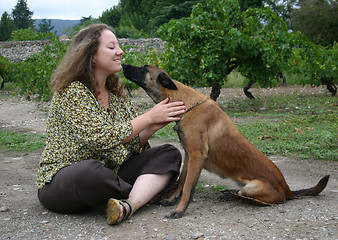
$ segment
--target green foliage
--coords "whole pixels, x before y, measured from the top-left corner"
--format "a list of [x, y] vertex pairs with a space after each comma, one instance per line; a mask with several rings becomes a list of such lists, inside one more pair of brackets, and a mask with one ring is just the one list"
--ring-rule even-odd
[[181, 19], [181, 18], [190, 16], [192, 10], [194, 6], [198, 3], [204, 4], [205, 1], [197, 0], [180, 1], [174, 0], [159, 0], [154, 2], [152, 6], [150, 6], [149, 12], [149, 16], [148, 18], [153, 29], [157, 29], [162, 25], [169, 22], [169, 20], [174, 19]]
[[241, 47], [237, 54], [238, 58], [240, 62], [239, 67], [241, 74], [247, 77], [251, 80], [256, 80], [262, 87], [267, 87], [272, 85], [272, 81], [279, 72], [285, 72], [289, 70], [292, 63], [293, 53], [292, 49], [295, 45], [296, 39], [294, 35], [289, 33], [285, 22], [274, 12], [269, 8], [265, 8], [261, 9], [249, 9], [243, 13], [244, 21], [244, 29], [243, 33], [246, 35], [240, 43]]
[[99, 20], [114, 27], [118, 37], [140, 38], [151, 37], [158, 37], [156, 32], [159, 26], [170, 21], [170, 19], [179, 19], [190, 15], [192, 8], [195, 4], [206, 2], [203, 0], [182, 0], [180, 1], [174, 0], [121, 0], [118, 5], [103, 12]]
[[41, 149], [45, 144], [46, 139], [45, 135], [40, 134], [26, 133], [21, 133], [5, 131], [0, 129], [0, 152], [11, 151], [16, 151], [20, 152], [29, 151], [33, 151]]
[[278, 16], [282, 17], [288, 26], [288, 28], [291, 28], [292, 27], [291, 20], [291, 16], [294, 11], [294, 7], [295, 7], [298, 0], [264, 0], [265, 4], [270, 7], [273, 11], [277, 13]]
[[246, 11], [249, 7], [254, 8], [262, 8], [264, 5], [262, 0], [239, 0], [240, 8], [241, 6], [241, 11]]
[[87, 17], [82, 17], [80, 20], [80, 25], [82, 25], [86, 23], [87, 22], [89, 22], [93, 20], [92, 16], [91, 15]]
[[338, 74], [338, 45], [336, 42], [333, 47], [325, 47], [318, 45], [313, 44], [313, 43], [308, 41], [306, 37], [299, 33], [299, 40], [300, 38], [299, 48], [295, 50], [295, 65], [293, 68], [293, 72], [299, 75], [304, 75], [304, 79], [299, 83], [304, 84], [309, 84], [317, 86], [330, 83], [337, 84]]
[[51, 21], [49, 18], [48, 22], [46, 19], [42, 19], [42, 20], [39, 24], [39, 29], [37, 30], [39, 34], [40, 33], [47, 33], [52, 32], [52, 31], [54, 28], [55, 27], [51, 25]]
[[31, 24], [33, 23], [31, 18], [33, 14], [33, 12], [29, 10], [27, 3], [27, 0], [18, 0], [17, 3], [12, 11], [12, 15], [14, 20], [15, 27], [18, 29], [26, 29], [33, 25]]
[[57, 38], [53, 39], [51, 44], [47, 44], [41, 52], [31, 56], [23, 62], [17, 63], [11, 63], [11, 68], [8, 73], [9, 79], [15, 83], [20, 89], [20, 93], [26, 95], [29, 100], [32, 95], [37, 95], [45, 101], [47, 101], [51, 99], [49, 85], [50, 81], [50, 77], [52, 73], [64, 55], [67, 49], [67, 44], [63, 43]]
[[290, 66], [289, 62], [292, 55], [293, 38], [289, 33], [285, 23], [270, 8], [256, 9], [249, 9], [244, 12], [240, 12], [240, 7], [237, 0], [226, 0], [222, 1], [214, 0], [207, 0], [207, 7], [204, 7], [200, 4], [195, 6], [190, 17], [179, 20], [173, 20], [160, 28], [159, 33], [162, 39], [167, 42], [166, 49], [164, 56], [165, 68], [173, 78], [193, 86], [210, 86], [214, 84], [222, 86], [228, 74], [238, 67], [241, 74], [247, 77], [251, 80], [256, 80], [263, 86], [269, 86], [273, 78], [280, 72], [285, 70]]
[[338, 26], [338, 2], [329, 0], [301, 0], [299, 8], [295, 9], [292, 18], [292, 29], [296, 31], [299, 30], [309, 38], [309, 40], [316, 44], [319, 44], [325, 46], [332, 46], [334, 42], [338, 40], [337, 38]]
[[131, 38], [138, 39], [136, 38], [144, 37], [144, 28], [147, 22], [146, 18], [144, 16], [134, 13], [134, 14], [127, 16], [125, 16], [121, 19], [119, 24], [117, 28], [115, 28], [116, 35], [121, 38]]
[[55, 38], [55, 34], [49, 32], [45, 33], [38, 33], [35, 29], [30, 27], [31, 28], [23, 29], [19, 29], [12, 32], [11, 35], [10, 41], [24, 41], [43, 40], [51, 39]]
[[[160, 57], [157, 50], [148, 45], [144, 53], [139, 52], [135, 46], [128, 46], [130, 45], [121, 47], [124, 52], [125, 52], [122, 59], [124, 64], [125, 63], [137, 66], [150, 65], [155, 65], [159, 67], [162, 67], [162, 63]], [[127, 88], [127, 89], [132, 90], [137, 89], [138, 87], [139, 86], [124, 77], [122, 71], [121, 74], [123, 76], [123, 80]]]
[[12, 19], [9, 14], [5, 11], [2, 15], [1, 17], [0, 26], [0, 41], [7, 41], [10, 37], [10, 35], [14, 28], [14, 23]]
[[122, 10], [120, 6], [118, 4], [117, 6], [113, 6], [112, 8], [105, 10], [99, 18], [99, 19], [101, 22], [111, 26], [115, 28], [118, 26], [121, 19], [122, 14]]
[[4, 86], [4, 84], [7, 79], [7, 74], [9, 63], [9, 62], [6, 58], [1, 55], [0, 56], [0, 88], [2, 89]]

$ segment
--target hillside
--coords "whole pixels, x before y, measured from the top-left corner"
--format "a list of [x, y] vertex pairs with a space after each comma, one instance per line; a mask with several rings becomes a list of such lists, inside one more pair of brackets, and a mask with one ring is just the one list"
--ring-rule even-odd
[[[54, 19], [50, 19], [51, 21], [52, 26], [54, 26], [54, 30], [53, 28], [52, 32], [56, 32], [56, 33], [58, 36], [64, 34], [65, 29], [66, 29], [69, 27], [71, 27], [80, 23], [80, 20], [70, 20]], [[34, 19], [34, 25], [38, 30], [38, 28], [39, 23], [44, 19]], [[48, 22], [48, 19], [47, 20]]]

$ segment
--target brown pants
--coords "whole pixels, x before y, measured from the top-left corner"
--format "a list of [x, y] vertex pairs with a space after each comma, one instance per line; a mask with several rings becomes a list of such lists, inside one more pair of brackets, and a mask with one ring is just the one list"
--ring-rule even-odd
[[51, 182], [46, 184], [38, 193], [38, 197], [42, 205], [51, 211], [70, 214], [71, 213], [78, 213], [87, 211], [93, 207], [106, 204], [109, 198], [127, 199], [137, 177], [143, 174], [163, 174], [169, 172], [174, 172], [172, 180], [167, 188], [174, 184], [180, 169], [181, 163], [181, 155], [178, 149], [171, 145], [167, 144], [160, 146], [151, 148], [144, 151], [140, 154], [134, 155], [124, 162], [117, 174], [110, 169], [103, 166], [99, 161], [91, 159], [82, 161], [71, 165], [62, 169], [56, 174]]

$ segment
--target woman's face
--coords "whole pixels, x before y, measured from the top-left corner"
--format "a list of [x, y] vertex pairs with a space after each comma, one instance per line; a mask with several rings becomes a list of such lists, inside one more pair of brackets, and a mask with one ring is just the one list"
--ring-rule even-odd
[[94, 71], [95, 69], [95, 74], [106, 76], [116, 73], [122, 70], [121, 61], [122, 56], [124, 52], [120, 48], [116, 37], [114, 33], [109, 30], [103, 30], [99, 39], [99, 44], [97, 52], [93, 55], [93, 60], [95, 64]]

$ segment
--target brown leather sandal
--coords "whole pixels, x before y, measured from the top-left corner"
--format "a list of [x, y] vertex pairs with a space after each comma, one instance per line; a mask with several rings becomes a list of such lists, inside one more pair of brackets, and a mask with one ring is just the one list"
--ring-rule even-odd
[[[133, 212], [133, 210], [131, 202], [128, 200], [118, 200], [111, 198], [110, 198], [106, 206], [105, 215], [107, 222], [110, 225], [117, 225], [132, 216]], [[118, 221], [120, 213], [120, 206], [122, 206], [123, 210], [123, 216], [121, 220], [119, 221]], [[125, 206], [126, 203], [129, 207], [129, 212], [127, 215], [127, 210]]]

